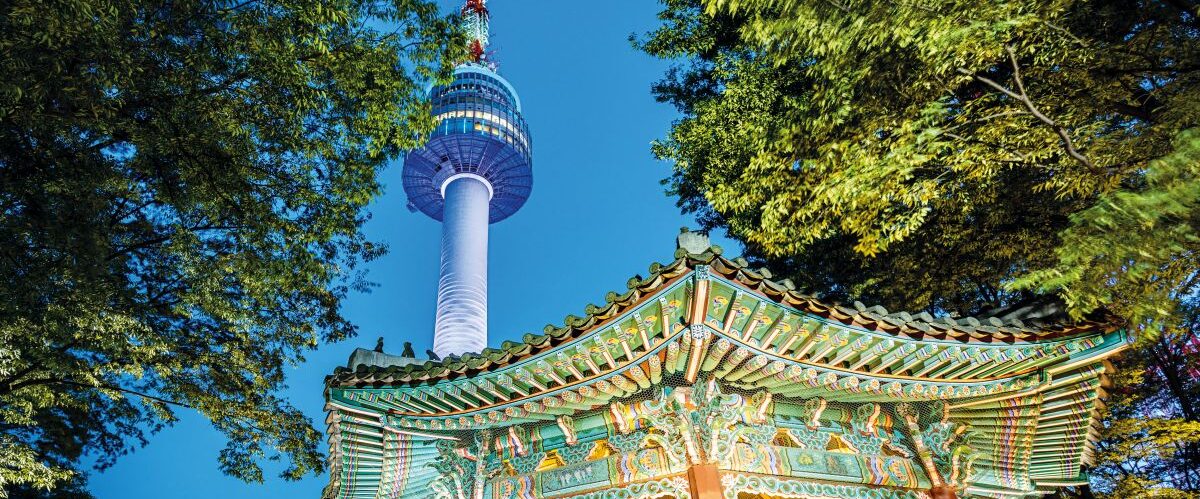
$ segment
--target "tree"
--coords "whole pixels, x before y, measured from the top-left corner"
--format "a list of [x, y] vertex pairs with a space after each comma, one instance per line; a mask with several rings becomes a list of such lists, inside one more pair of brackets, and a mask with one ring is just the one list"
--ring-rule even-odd
[[198, 411], [229, 439], [218, 460], [221, 470], [246, 481], [263, 481], [263, 460], [282, 460], [286, 479], [322, 471], [320, 432], [295, 408], [278, 396], [287, 368], [303, 361], [306, 350], [353, 335], [356, 329], [338, 310], [345, 293], [369, 285], [354, 265], [385, 250], [362, 236], [366, 205], [380, 190], [376, 174], [400, 151], [417, 146], [434, 125], [423, 93], [428, 82], [445, 77], [464, 49], [455, 22], [426, 0], [301, 0], [257, 1], [17, 0], [0, 6], [0, 283], [0, 482], [0, 493], [37, 494], [58, 487], [61, 498], [82, 492], [81, 456], [89, 456], [103, 469], [175, 418], [178, 408]]
[[1099, 462], [1092, 474], [1112, 499], [1140, 496], [1170, 498], [1200, 498], [1200, 370], [1200, 301], [1193, 299], [1183, 303], [1180, 322], [1121, 358], [1112, 393], [1108, 402], [1109, 412], [1105, 437], [1098, 444]]
[[1193, 304], [1200, 291], [1200, 22], [1192, 0], [948, 2], [866, 2], [854, 0], [664, 0], [663, 26], [632, 42], [649, 54], [677, 62], [653, 90], [659, 100], [675, 105], [684, 115], [652, 149], [656, 157], [674, 163], [673, 175], [664, 181], [685, 212], [695, 213], [704, 230], [724, 230], [745, 244], [748, 255], [805, 288], [838, 300], [861, 299], [895, 309], [974, 314], [1047, 302], [1060, 304], [1074, 317], [1108, 312], [1125, 321], [1142, 338], [1139, 350], [1119, 362], [1123, 386], [1114, 394], [1097, 484], [1111, 497], [1142, 488], [1167, 498], [1199, 493], [1196, 421], [1183, 411], [1197, 402], [1195, 393], [1164, 388], [1162, 377], [1175, 372], [1191, 387], [1197, 377], [1188, 355], [1162, 353], [1189, 350], [1198, 325]]
[[702, 1], [670, 0], [662, 17], [667, 24], [635, 43], [652, 55], [684, 61], [654, 88], [659, 99], [675, 104], [685, 115], [653, 152], [677, 165], [669, 185], [686, 211], [695, 212], [706, 229], [725, 228], [754, 254], [798, 270], [792, 277], [811, 288], [872, 299], [889, 306], [972, 312], [1055, 291], [1078, 317], [1103, 305], [1136, 322], [1169, 318], [1174, 303], [1196, 287], [1198, 195], [1196, 132], [1200, 56], [1196, 42], [1200, 25], [1191, 2], [1022, 1], [983, 5], [978, 2], [853, 2], [785, 0]]

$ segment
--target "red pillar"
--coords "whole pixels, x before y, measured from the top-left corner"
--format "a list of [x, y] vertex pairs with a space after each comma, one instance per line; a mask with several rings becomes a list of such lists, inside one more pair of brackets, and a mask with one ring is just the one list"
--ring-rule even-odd
[[692, 465], [688, 472], [688, 477], [692, 499], [724, 499], [723, 490], [720, 481], [720, 475], [717, 466], [713, 464]]
[[957, 499], [956, 490], [952, 487], [943, 485], [933, 487], [930, 491], [931, 499]]

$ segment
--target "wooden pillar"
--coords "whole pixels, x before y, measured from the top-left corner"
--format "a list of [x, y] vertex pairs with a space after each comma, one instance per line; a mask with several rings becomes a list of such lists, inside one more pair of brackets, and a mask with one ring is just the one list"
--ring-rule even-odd
[[952, 487], [943, 485], [933, 487], [930, 492], [931, 499], [957, 499], [956, 490]]
[[692, 499], [724, 499], [723, 489], [720, 482], [720, 474], [716, 464], [700, 464], [694, 465], [688, 470], [688, 478], [690, 485], [690, 491]]

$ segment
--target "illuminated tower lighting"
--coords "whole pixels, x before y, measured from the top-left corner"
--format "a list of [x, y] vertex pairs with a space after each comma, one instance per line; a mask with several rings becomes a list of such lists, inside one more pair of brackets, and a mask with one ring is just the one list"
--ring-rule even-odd
[[437, 126], [424, 148], [408, 152], [404, 163], [403, 184], [411, 208], [442, 222], [441, 261], [433, 346], [433, 351], [442, 357], [480, 351], [487, 346], [487, 265], [488, 225], [509, 217], [523, 206], [532, 190], [531, 141], [527, 125], [521, 115], [521, 103], [512, 85], [496, 73], [496, 66], [487, 57], [489, 17], [485, 0], [467, 0], [461, 11], [469, 39], [470, 60], [455, 69], [453, 83], [432, 88], [430, 98]]

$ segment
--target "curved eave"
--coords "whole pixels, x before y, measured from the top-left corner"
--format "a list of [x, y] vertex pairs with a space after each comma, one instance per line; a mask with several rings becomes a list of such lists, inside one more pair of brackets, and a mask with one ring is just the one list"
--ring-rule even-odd
[[[566, 414], [659, 382], [662, 376], [683, 374], [689, 382], [708, 375], [746, 389], [766, 388], [785, 396], [804, 397], [835, 391], [844, 400], [897, 400], [986, 399], [1027, 391], [1062, 378], [1062, 374], [1098, 363], [1129, 345], [1124, 331], [1102, 329], [1017, 342], [966, 341], [928, 336], [919, 338], [866, 328], [856, 321], [844, 322], [806, 312], [784, 304], [705, 267], [680, 272], [682, 265], [656, 274], [663, 283], [633, 301], [642, 288], [631, 288], [629, 309], [615, 299], [606, 311], [593, 311], [587, 320], [596, 322], [586, 329], [560, 329], [561, 333], [580, 332], [553, 342], [554, 334], [521, 344], [525, 350], [516, 361], [460, 373], [443, 364], [421, 381], [404, 380], [402, 375], [417, 372], [409, 367], [363, 370], [344, 382], [329, 385], [328, 399], [399, 418], [419, 429], [475, 429], [526, 418], [525, 413]], [[420, 426], [419, 421], [451, 418], [450, 426]], [[548, 411], [557, 404], [563, 411]]]
[[717, 247], [699, 254], [679, 250], [673, 263], [653, 264], [648, 277], [634, 276], [627, 283], [624, 293], [609, 292], [603, 305], [588, 305], [583, 316], [567, 315], [562, 326], [548, 325], [540, 335], [526, 334], [520, 342], [505, 341], [499, 349], [488, 348], [478, 354], [467, 354], [459, 358], [400, 367], [378, 367], [361, 365], [353, 369], [339, 368], [325, 380], [328, 386], [387, 386], [420, 385], [496, 371], [579, 340], [622, 319], [699, 268], [736, 286], [746, 293], [773, 302], [797, 315], [820, 319], [858, 330], [882, 333], [904, 342], [954, 343], [964, 345], [1029, 345], [1094, 334], [1110, 333], [1119, 329], [1119, 324], [1111, 321], [1084, 321], [1072, 323], [1025, 323], [1019, 320], [1002, 321], [995, 318], [934, 318], [928, 314], [890, 313], [881, 307], [866, 307], [856, 303], [853, 307], [825, 303], [813, 297], [796, 291], [790, 283], [770, 280], [770, 271], [750, 269], [742, 259], [731, 260], [721, 257]]

